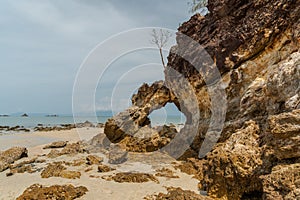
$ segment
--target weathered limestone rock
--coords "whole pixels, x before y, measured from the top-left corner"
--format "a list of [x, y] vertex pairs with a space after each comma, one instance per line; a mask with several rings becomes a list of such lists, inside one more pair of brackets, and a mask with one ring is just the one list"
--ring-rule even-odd
[[300, 108], [291, 112], [279, 114], [280, 115], [273, 115], [269, 117], [268, 122], [269, 128], [267, 132], [265, 137], [267, 146], [278, 159], [282, 159], [299, 158], [300, 156]]
[[42, 178], [59, 177], [70, 179], [73, 179], [80, 178], [81, 174], [80, 172], [74, 171], [68, 171], [66, 167], [62, 165], [62, 162], [55, 162], [53, 163], [51, 165], [51, 163], [42, 171], [41, 176]]
[[207, 190], [210, 197], [221, 199], [241, 199], [244, 193], [247, 193], [261, 190], [261, 183], [257, 176], [259, 173], [259, 167], [263, 164], [261, 158], [260, 159], [261, 151], [258, 140], [260, 130], [258, 125], [254, 121], [250, 121], [245, 124], [245, 127], [232, 134], [230, 138], [224, 143], [218, 144], [215, 148], [207, 157], [208, 160], [205, 180], [207, 187], [202, 189]]
[[84, 195], [88, 190], [87, 188], [83, 186], [75, 187], [72, 185], [55, 185], [48, 187], [43, 186], [38, 184], [34, 184], [29, 187], [24, 191], [22, 195], [17, 198], [17, 200], [22, 200], [43, 199], [57, 199], [72, 200], [80, 197]]
[[28, 152], [26, 148], [22, 147], [14, 147], [2, 152], [0, 152], [0, 172], [1, 172], [9, 168], [9, 165], [13, 163], [17, 160], [28, 156], [27, 153]]
[[263, 181], [263, 193], [264, 191], [263, 199], [267, 200], [280, 199], [288, 200], [289, 199], [299, 199], [300, 197], [300, 163], [295, 163], [297, 164], [283, 165], [279, 165], [273, 168], [271, 174], [266, 175], [262, 176], [261, 177]]
[[169, 187], [168, 189], [167, 187], [168, 193], [166, 194], [160, 193], [156, 195], [150, 195], [143, 198], [146, 200], [163, 200], [167, 199], [172, 200], [207, 200], [211, 200], [213, 199], [206, 196], [203, 196], [195, 193], [195, 192], [187, 190], [184, 190], [180, 188], [175, 188]]
[[137, 94], [133, 95], [132, 100], [133, 106], [115, 116], [107, 121], [105, 125], [104, 132], [108, 138], [112, 142], [119, 142], [127, 136], [134, 136], [140, 129], [142, 127], [149, 125], [150, 123], [148, 116], [152, 111], [160, 108], [164, 106], [169, 102], [174, 102], [176, 101], [174, 96], [166, 86], [165, 86], [163, 81], [153, 83], [150, 87], [146, 84], [140, 87]]
[[115, 180], [113, 181], [121, 183], [125, 182], [136, 183], [140, 183], [152, 181], [158, 183], [160, 183], [159, 182], [156, 177], [150, 174], [144, 173], [135, 173], [127, 172], [129, 173], [121, 172], [123, 173], [118, 173], [114, 175], [109, 177], [107, 180]]
[[[296, 166], [299, 162], [300, 79], [300, 1], [294, 0], [262, 0], [252, 1], [230, 0], [208, 0], [209, 15], [203, 16], [196, 14], [180, 26], [176, 37], [177, 45], [171, 48], [165, 73], [165, 82], [157, 82], [151, 86], [143, 85], [132, 99], [132, 107], [109, 120], [105, 126], [105, 133], [110, 140], [115, 143], [122, 143], [123, 147], [129, 150], [144, 149], [148, 146], [153, 146], [149, 140], [136, 140], [145, 129], [150, 136], [155, 132], [148, 130], [150, 122], [147, 117], [152, 110], [160, 108], [169, 102], [174, 103], [187, 119], [185, 126], [163, 147], [158, 146], [177, 158], [201, 157], [203, 162], [196, 167], [188, 161], [190, 172], [199, 175], [201, 189], [206, 191], [212, 198], [225, 200], [230, 199], [292, 199], [299, 198], [298, 191], [299, 187], [298, 180], [293, 182], [297, 176], [289, 174], [287, 169], [289, 165], [293, 173], [297, 173]], [[187, 40], [186, 35], [199, 44], [205, 51], [192, 42]], [[170, 152], [167, 147], [173, 142], [175, 147]], [[283, 180], [285, 175], [293, 178], [286, 178], [288, 184]], [[215, 116], [225, 116], [220, 118]]]
[[96, 155], [88, 155], [86, 158], [88, 166], [89, 165], [94, 165], [92, 164], [99, 165], [102, 161], [103, 163], [103, 158]]
[[136, 152], [152, 152], [160, 149], [165, 146], [174, 138], [177, 131], [174, 127], [170, 127], [165, 125], [164, 126], [152, 128], [146, 126], [139, 129], [137, 133], [133, 136], [127, 136], [122, 140], [118, 143], [125, 146], [124, 147], [127, 151]]

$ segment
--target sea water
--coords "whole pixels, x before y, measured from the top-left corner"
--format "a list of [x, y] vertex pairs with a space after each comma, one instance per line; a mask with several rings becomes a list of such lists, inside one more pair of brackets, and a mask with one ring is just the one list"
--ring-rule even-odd
[[[0, 126], [11, 126], [9, 127], [18, 126], [22, 126], [26, 128], [33, 128], [41, 124], [44, 126], [56, 126], [60, 125], [65, 124], [84, 123], [82, 122], [88, 121], [95, 124], [100, 123], [104, 123], [112, 116], [99, 116], [95, 117], [87, 116], [75, 116], [77, 117], [69, 116], [59, 116], [55, 117], [37, 116], [21, 117], [11, 116], [9, 117], [0, 117]], [[184, 117], [180, 116], [151, 116], [151, 125], [154, 126], [173, 123], [171, 124], [184, 124], [185, 121]]]

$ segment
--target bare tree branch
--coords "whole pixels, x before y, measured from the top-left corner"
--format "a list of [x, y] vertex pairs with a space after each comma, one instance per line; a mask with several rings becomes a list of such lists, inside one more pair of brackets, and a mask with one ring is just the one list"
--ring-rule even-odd
[[166, 67], [163, 56], [163, 50], [162, 52], [163, 47], [165, 47], [171, 36], [171, 33], [168, 31], [160, 29], [159, 31], [153, 29], [151, 35], [152, 39], [150, 41], [151, 43], [156, 45], [158, 47], [161, 59], [164, 68], [165, 67]]

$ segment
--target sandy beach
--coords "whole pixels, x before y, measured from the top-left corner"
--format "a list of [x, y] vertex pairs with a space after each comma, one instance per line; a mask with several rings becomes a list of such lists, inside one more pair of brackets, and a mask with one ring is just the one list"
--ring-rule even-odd
[[[0, 136], [0, 146], [2, 151], [15, 146], [27, 147], [28, 151], [28, 157], [20, 159], [16, 163], [36, 158], [45, 161], [40, 163], [34, 163], [35, 168], [40, 169], [34, 173], [17, 173], [12, 176], [7, 176], [8, 169], [0, 173], [0, 200], [6, 200], [15, 199], [22, 194], [24, 190], [33, 184], [40, 184], [44, 186], [71, 184], [76, 187], [79, 186], [85, 186], [89, 191], [78, 199], [91, 199], [116, 200], [120, 199], [137, 200], [142, 199], [148, 195], [156, 194], [160, 192], [167, 192], [166, 188], [171, 186], [193, 191], [199, 193], [197, 188], [198, 180], [189, 175], [185, 174], [174, 168], [174, 163], [180, 163], [169, 156], [158, 153], [129, 153], [127, 161], [121, 164], [109, 164], [107, 154], [103, 153], [80, 153], [73, 155], [64, 155], [54, 158], [50, 158], [46, 156], [52, 149], [42, 149], [47, 144], [57, 141], [69, 141], [69, 143], [76, 142], [80, 140], [89, 140], [96, 135], [104, 131], [100, 128], [80, 128], [80, 130], [75, 129], [64, 131], [36, 132], [30, 133], [20, 133]], [[88, 166], [84, 164], [77, 166], [67, 166], [68, 170], [76, 171], [81, 173], [80, 178], [70, 179], [59, 177], [41, 178], [41, 172], [49, 163], [60, 162], [69, 163], [79, 160], [85, 161], [88, 155], [98, 156], [104, 159], [102, 163], [117, 170], [100, 174], [97, 170], [97, 165]], [[133, 172], [155, 174], [157, 169], [167, 168], [173, 171], [178, 178], [156, 177], [158, 182], [151, 181], [142, 183], [130, 183], [126, 182], [120, 183], [102, 178], [121, 172]]]

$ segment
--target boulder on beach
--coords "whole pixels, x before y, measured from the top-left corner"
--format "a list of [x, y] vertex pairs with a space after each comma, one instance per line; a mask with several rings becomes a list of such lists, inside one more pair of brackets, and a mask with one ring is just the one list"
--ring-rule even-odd
[[10, 164], [14, 163], [14, 161], [18, 160], [24, 157], [25, 157], [29, 156], [27, 154], [28, 152], [26, 148], [22, 147], [14, 147], [2, 152], [0, 152], [0, 172], [1, 172], [9, 168]]
[[17, 200], [22, 200], [41, 199], [39, 200], [46, 199], [59, 199], [72, 200], [80, 197], [84, 195], [88, 190], [87, 188], [83, 186], [75, 187], [72, 185], [55, 185], [47, 187], [39, 184], [34, 184], [29, 187], [24, 191], [22, 195], [17, 198]]

